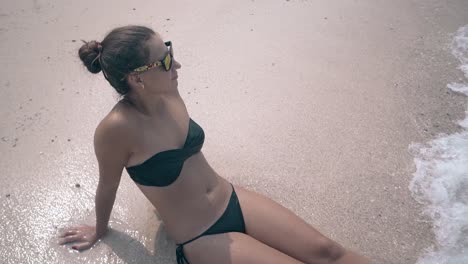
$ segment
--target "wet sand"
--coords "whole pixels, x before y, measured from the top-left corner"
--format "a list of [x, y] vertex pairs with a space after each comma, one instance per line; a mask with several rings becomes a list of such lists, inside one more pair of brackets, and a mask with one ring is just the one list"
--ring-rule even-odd
[[175, 245], [168, 238], [154, 210], [124, 173], [111, 219], [112, 233], [91, 251], [76, 253], [56, 244], [57, 230], [73, 223], [94, 223], [94, 194], [98, 178], [92, 140], [95, 127], [116, 101], [117, 96], [101, 75], [90, 75], [76, 56], [81, 40], [102, 40], [106, 32], [116, 26], [135, 24], [151, 26], [174, 44], [175, 54], [183, 66], [179, 73], [179, 90], [193, 119], [205, 129], [206, 137], [203, 152], [217, 172], [234, 183], [267, 195], [292, 210], [322, 232], [348, 247], [369, 256], [377, 263], [413, 263], [433, 241], [430, 222], [420, 214], [421, 208], [411, 197], [408, 186], [415, 168], [407, 146], [413, 142], [425, 142], [440, 133], [450, 133], [460, 130], [455, 121], [464, 118], [465, 98], [446, 89], [446, 84], [462, 77], [448, 46], [453, 32], [467, 23], [468, 3], [462, 0], [445, 1], [330, 1], [269, 1], [265, 0], [231, 1], [171, 1], [157, 6], [152, 0], [117, 4], [110, 1], [72, 1], [60, 2], [36, 0], [4, 3], [0, 12], [0, 57], [4, 65], [1, 69], [0, 110], [0, 166], [4, 172], [0, 175], [0, 260], [8, 263], [175, 263]]

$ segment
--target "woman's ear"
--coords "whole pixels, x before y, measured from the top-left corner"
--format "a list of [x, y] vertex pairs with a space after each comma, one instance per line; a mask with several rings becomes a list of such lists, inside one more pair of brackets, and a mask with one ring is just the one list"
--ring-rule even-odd
[[135, 73], [130, 73], [127, 77], [127, 82], [131, 88], [132, 87], [135, 88], [135, 87], [139, 87], [143, 85], [143, 82], [139, 74]]

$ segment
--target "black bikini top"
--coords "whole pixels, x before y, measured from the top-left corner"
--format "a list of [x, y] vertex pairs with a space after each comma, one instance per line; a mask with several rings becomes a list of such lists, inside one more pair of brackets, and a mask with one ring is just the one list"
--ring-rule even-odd
[[203, 145], [205, 136], [202, 128], [189, 117], [189, 126], [187, 135], [184, 146], [179, 149], [173, 149], [164, 151], [157, 153], [142, 163], [131, 167], [126, 167], [127, 172], [134, 181], [142, 185], [163, 187], [172, 184], [179, 176], [185, 161], [187, 159], [191, 156], [200, 151]]

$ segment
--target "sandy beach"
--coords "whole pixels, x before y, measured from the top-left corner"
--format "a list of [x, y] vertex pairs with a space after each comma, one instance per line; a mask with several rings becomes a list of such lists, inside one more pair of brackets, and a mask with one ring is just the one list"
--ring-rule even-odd
[[413, 263], [435, 242], [431, 220], [421, 214], [424, 208], [414, 200], [408, 187], [416, 167], [408, 146], [415, 142], [427, 142], [442, 133], [450, 134], [463, 130], [456, 122], [465, 117], [466, 97], [447, 88], [446, 84], [464, 78], [449, 46], [456, 30], [468, 23], [468, 2], [463, 0], [392, 1], [372, 0], [310, 1], [304, 0], [176, 1], [74, 1], [26, 0], [2, 3], [0, 14], [0, 58], [4, 65], [0, 70], [0, 166], [3, 172], [0, 176], [0, 263], [175, 263], [175, 244], [168, 237], [155, 211], [124, 172], [111, 218], [112, 232], [91, 250], [79, 254], [57, 244], [57, 235], [60, 229], [74, 223], [94, 223], [94, 198], [98, 177], [97, 164], [93, 148], [94, 128], [118, 100], [117, 95], [101, 74], [92, 75], [83, 67], [77, 55], [82, 40], [100, 40], [114, 27], [130, 24], [149, 25], [174, 44], [175, 55], [183, 67], [179, 70], [179, 89], [191, 116], [205, 130], [206, 140], [202, 151], [214, 169], [229, 181], [266, 195], [293, 211], [323, 233], [349, 248], [365, 254], [376, 263], [392, 264]]

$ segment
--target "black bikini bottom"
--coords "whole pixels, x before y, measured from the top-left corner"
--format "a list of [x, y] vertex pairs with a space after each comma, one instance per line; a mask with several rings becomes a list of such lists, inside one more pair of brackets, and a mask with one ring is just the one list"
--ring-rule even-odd
[[176, 253], [177, 260], [177, 264], [189, 264], [183, 252], [183, 246], [203, 236], [231, 232], [237, 232], [246, 233], [245, 229], [245, 225], [243, 216], [239, 201], [233, 186], [231, 183], [232, 188], [232, 192], [229, 203], [222, 216], [209, 228], [206, 231], [192, 239], [181, 244], [177, 244]]

